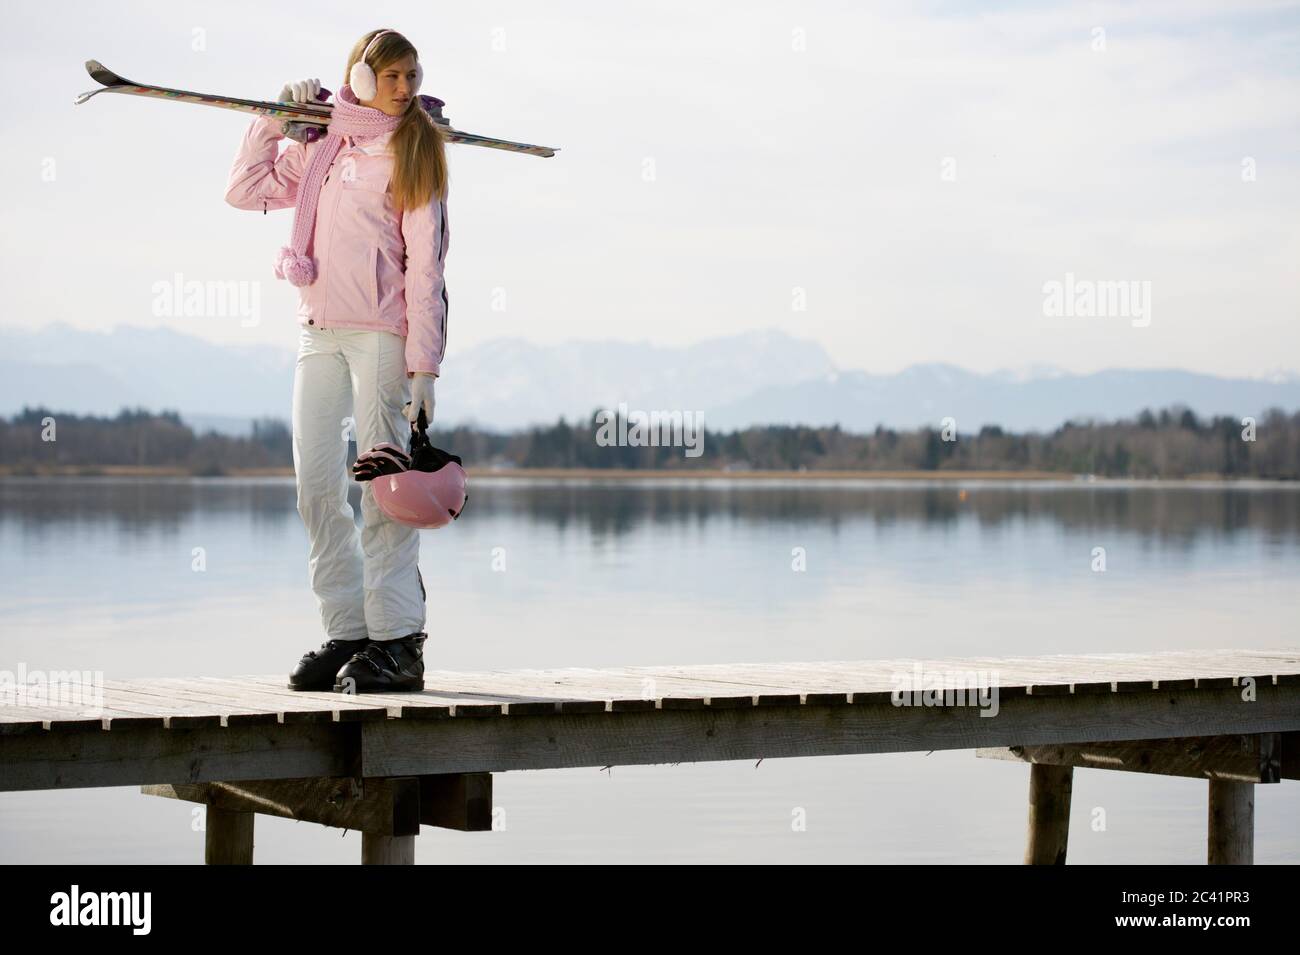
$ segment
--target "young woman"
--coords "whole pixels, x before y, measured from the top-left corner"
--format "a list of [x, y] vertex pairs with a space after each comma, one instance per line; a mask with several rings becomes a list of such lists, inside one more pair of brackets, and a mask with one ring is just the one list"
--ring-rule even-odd
[[[354, 692], [423, 689], [425, 592], [418, 568], [419, 531], [388, 519], [375, 504], [371, 481], [362, 487], [360, 539], [348, 500], [347, 441], [353, 437], [361, 450], [387, 441], [405, 450], [421, 408], [432, 423], [435, 383], [444, 354], [448, 305], [442, 273], [449, 239], [446, 214], [447, 172], [442, 134], [417, 99], [422, 72], [415, 47], [395, 30], [375, 30], [362, 37], [352, 49], [325, 138], [309, 144], [294, 143], [280, 155], [281, 121], [260, 116], [245, 134], [230, 175], [225, 200], [236, 208], [259, 211], [295, 207], [292, 240], [275, 259], [275, 274], [300, 288], [300, 336], [293, 390], [292, 426], [298, 509], [309, 537], [309, 578], [319, 604], [326, 642], [303, 656], [288, 680], [292, 689]], [[321, 88], [315, 79], [287, 84], [279, 101], [316, 102]]]

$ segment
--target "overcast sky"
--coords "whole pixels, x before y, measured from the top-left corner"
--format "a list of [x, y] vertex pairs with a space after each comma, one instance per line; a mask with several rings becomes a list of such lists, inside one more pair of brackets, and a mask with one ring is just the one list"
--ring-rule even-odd
[[[821, 342], [841, 367], [884, 372], [936, 360], [982, 371], [1046, 364], [1080, 372], [1106, 367], [1178, 367], [1247, 377], [1300, 367], [1300, 9], [1292, 2], [1035, 3], [450, 3], [123, 3], [8, 4], [0, 63], [5, 89], [3, 274], [8, 327], [66, 321], [83, 328], [162, 324], [219, 341], [296, 344], [296, 290], [271, 275], [271, 258], [290, 233], [291, 210], [263, 216], [225, 206], [223, 188], [247, 115], [109, 94], [74, 107], [75, 94], [95, 87], [82, 66], [91, 57], [138, 82], [269, 100], [287, 80], [313, 75], [337, 90], [349, 48], [364, 31], [384, 25], [404, 32], [421, 51], [426, 91], [447, 100], [450, 120], [464, 130], [562, 147], [554, 159], [451, 146], [448, 370], [458, 350], [495, 337], [613, 339], [676, 344], [772, 326]], [[1124, 317], [1044, 315], [1044, 283], [1075, 279], [1150, 282], [1150, 324]], [[154, 315], [154, 283], [184, 280], [259, 282], [260, 320], [251, 326], [237, 316]]]

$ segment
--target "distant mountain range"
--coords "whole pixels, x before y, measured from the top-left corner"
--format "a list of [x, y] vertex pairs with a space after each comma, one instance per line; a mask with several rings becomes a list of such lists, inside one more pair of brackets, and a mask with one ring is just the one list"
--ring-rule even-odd
[[[1300, 409], [1300, 375], [1290, 373], [1266, 379], [1235, 379], [1177, 370], [1108, 370], [1079, 376], [1046, 367], [982, 374], [943, 364], [921, 364], [890, 375], [840, 369], [820, 345], [771, 328], [677, 347], [606, 341], [567, 341], [545, 346], [518, 339], [496, 339], [450, 355], [438, 388], [436, 417], [439, 425], [472, 424], [501, 431], [588, 417], [598, 407], [701, 412], [706, 426], [725, 430], [755, 424], [838, 424], [850, 431], [935, 425], [950, 415], [962, 433], [993, 423], [1010, 430], [1050, 430], [1071, 419], [1131, 417], [1141, 410], [1184, 404], [1200, 415], [1256, 415], [1269, 408]], [[84, 331], [60, 322], [34, 331], [0, 330], [0, 413], [10, 415], [27, 405], [84, 414], [115, 414], [123, 407], [177, 410], [192, 427], [232, 434], [246, 434], [254, 417], [289, 419], [295, 356], [292, 348], [220, 345], [169, 329], [120, 326], [106, 333]]]

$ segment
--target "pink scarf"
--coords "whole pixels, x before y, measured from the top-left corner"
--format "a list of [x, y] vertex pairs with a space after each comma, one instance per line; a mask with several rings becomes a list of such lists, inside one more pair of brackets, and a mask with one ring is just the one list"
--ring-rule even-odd
[[286, 278], [293, 286], [310, 285], [316, 278], [315, 261], [305, 253], [314, 229], [319, 193], [328, 170], [341, 147], [343, 136], [375, 136], [393, 132], [402, 120], [402, 116], [391, 116], [377, 109], [360, 105], [350, 86], [345, 84], [335, 98], [326, 136], [316, 147], [298, 186], [294, 222], [290, 245], [281, 248], [275, 260], [276, 278]]

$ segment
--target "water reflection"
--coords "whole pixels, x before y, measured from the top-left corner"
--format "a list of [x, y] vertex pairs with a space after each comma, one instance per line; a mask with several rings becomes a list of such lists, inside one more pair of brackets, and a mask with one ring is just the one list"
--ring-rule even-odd
[[[1052, 524], [1071, 531], [1120, 531], [1155, 538], [1172, 547], [1202, 538], [1257, 532], [1275, 539], [1300, 537], [1300, 486], [1267, 484], [1102, 484], [1060, 483], [944, 484], [830, 481], [773, 482], [698, 480], [657, 481], [579, 480], [563, 481], [481, 477], [473, 481], [469, 521], [520, 520], [564, 530], [580, 526], [597, 536], [626, 535], [642, 524], [706, 526], [741, 521], [776, 527], [783, 525], [838, 531], [864, 521], [882, 530], [899, 525], [925, 525], [935, 529], [970, 522], [987, 531], [1020, 524]], [[70, 525], [106, 525], [110, 533], [177, 532], [195, 515], [218, 520], [226, 515], [269, 528], [299, 521], [292, 478], [238, 479], [19, 478], [0, 481], [0, 527], [37, 538]], [[353, 484], [348, 497], [359, 508], [360, 488]]]

